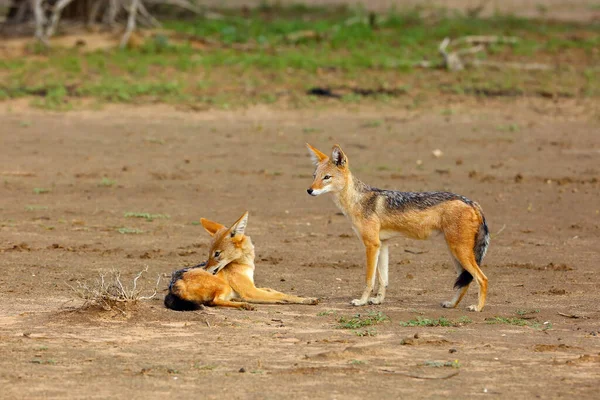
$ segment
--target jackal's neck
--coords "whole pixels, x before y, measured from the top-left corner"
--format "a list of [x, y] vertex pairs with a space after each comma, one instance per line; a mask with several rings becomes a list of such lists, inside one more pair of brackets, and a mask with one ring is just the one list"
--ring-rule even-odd
[[254, 268], [255, 253], [253, 244], [249, 236], [245, 236], [243, 245], [242, 250], [242, 254], [239, 258], [235, 260], [236, 263], [246, 265], [250, 265]]
[[349, 171], [345, 187], [340, 192], [334, 193], [334, 201], [338, 207], [345, 215], [358, 204], [359, 204], [364, 194], [370, 187], [354, 176]]

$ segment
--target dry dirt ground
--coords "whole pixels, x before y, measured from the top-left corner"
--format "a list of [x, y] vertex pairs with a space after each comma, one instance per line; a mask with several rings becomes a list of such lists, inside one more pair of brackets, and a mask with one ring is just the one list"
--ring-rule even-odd
[[[600, 278], [598, 274], [600, 226], [600, 115], [597, 101], [514, 100], [454, 102], [438, 107], [412, 110], [368, 109], [279, 110], [263, 108], [231, 112], [184, 113], [161, 106], [53, 113], [30, 110], [15, 103], [0, 104], [0, 272], [0, 385], [2, 398], [224, 398], [311, 399], [483, 397], [511, 398], [597, 398], [600, 375]], [[493, 236], [483, 270], [491, 282], [487, 306], [481, 314], [464, 310], [477, 298], [474, 286], [458, 309], [444, 310], [438, 304], [451, 296], [454, 270], [441, 238], [425, 242], [398, 239], [390, 249], [390, 284], [385, 305], [357, 308], [348, 303], [361, 292], [364, 273], [362, 246], [329, 197], [312, 198], [305, 193], [313, 171], [304, 142], [326, 149], [338, 141], [346, 151], [356, 175], [374, 186], [407, 190], [451, 189], [478, 201], [485, 210]], [[200, 216], [230, 224], [247, 209], [251, 213], [247, 231], [257, 247], [256, 284], [321, 299], [319, 306], [258, 306], [256, 312], [211, 308], [184, 313], [164, 309], [162, 301], [171, 271], [204, 260], [209, 237], [197, 223]], [[157, 275], [163, 275], [157, 296], [123, 312], [82, 309], [71, 287], [114, 268], [122, 273], [125, 283], [146, 266], [149, 274], [139, 281], [151, 292]], [[376, 311], [385, 314], [390, 320], [361, 329], [338, 329], [338, 318]], [[473, 322], [447, 327], [404, 327], [402, 321], [443, 316], [456, 322], [466, 315]], [[169, 215], [151, 221], [124, 217], [127, 212]], [[521, 318], [512, 325], [493, 318]], [[129, 234], [120, 228], [138, 229], [141, 233]], [[444, 152], [438, 159], [432, 155], [434, 148]]]

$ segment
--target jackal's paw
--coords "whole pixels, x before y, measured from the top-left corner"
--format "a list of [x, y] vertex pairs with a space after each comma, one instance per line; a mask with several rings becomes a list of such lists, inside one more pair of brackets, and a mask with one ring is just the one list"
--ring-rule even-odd
[[305, 298], [302, 303], [305, 304], [311, 305], [315, 305], [319, 303], [319, 299], [317, 298]]
[[353, 299], [350, 303], [351, 305], [356, 306], [363, 306], [368, 302], [361, 300], [363, 299]]
[[455, 304], [454, 304], [450, 301], [445, 301], [441, 303], [441, 306], [444, 308], [455, 308]]
[[370, 297], [368, 300], [368, 304], [373, 305], [378, 305], [382, 303], [383, 303], [383, 298], [379, 296], [375, 296], [377, 297]]
[[248, 303], [242, 303], [241, 308], [245, 310], [251, 311], [255, 310], [255, 307]]
[[476, 305], [472, 305], [468, 307], [467, 308], [468, 311], [476, 312], [480, 312], [482, 310]]

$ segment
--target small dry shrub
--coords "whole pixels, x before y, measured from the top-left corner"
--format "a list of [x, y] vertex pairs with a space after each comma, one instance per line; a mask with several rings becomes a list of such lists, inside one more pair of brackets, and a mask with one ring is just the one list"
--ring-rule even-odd
[[121, 278], [121, 273], [116, 270], [112, 270], [106, 273], [102, 273], [93, 282], [83, 281], [76, 281], [76, 285], [69, 285], [74, 292], [75, 296], [85, 301], [81, 307], [82, 308], [98, 307], [106, 311], [117, 310], [123, 313], [128, 309], [135, 305], [138, 301], [149, 300], [156, 296], [161, 278], [159, 274], [152, 292], [148, 295], [143, 295], [144, 289], [138, 285], [138, 281], [144, 273], [148, 272], [148, 266], [133, 278], [131, 285], [124, 285]]

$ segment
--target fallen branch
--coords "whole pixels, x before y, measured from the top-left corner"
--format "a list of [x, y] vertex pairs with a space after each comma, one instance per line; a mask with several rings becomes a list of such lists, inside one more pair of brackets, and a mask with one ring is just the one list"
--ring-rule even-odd
[[[509, 36], [465, 36], [452, 40], [447, 37], [438, 45], [438, 51], [443, 57], [443, 63], [436, 63], [424, 60], [414, 63], [413, 66], [424, 68], [436, 68], [441, 67], [451, 71], [457, 71], [464, 70], [466, 66], [481, 67], [489, 67], [501, 69], [508, 68], [523, 70], [549, 70], [553, 67], [545, 64], [533, 63], [496, 62], [465, 58], [467, 56], [486, 51], [486, 46], [493, 44], [513, 44], [518, 42], [520, 38]], [[450, 46], [468, 45], [470, 46], [451, 50]]]
[[430, 380], [443, 380], [451, 378], [458, 375], [460, 371], [455, 371], [443, 376], [428, 376], [413, 374], [405, 372], [398, 371], [385, 369], [381, 369], [380, 371], [388, 373], [392, 373], [397, 375], [404, 376], [417, 379]]
[[560, 312], [557, 313], [557, 314], [564, 317], [575, 319], [584, 318], [584, 319], [588, 317], [586, 317], [573, 314], [568, 314]]

